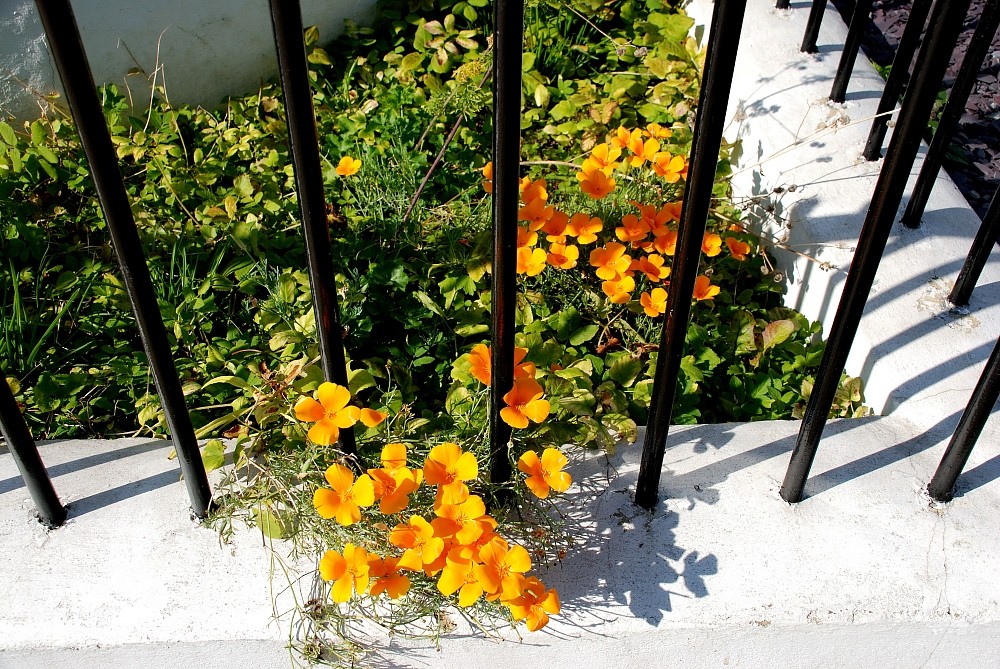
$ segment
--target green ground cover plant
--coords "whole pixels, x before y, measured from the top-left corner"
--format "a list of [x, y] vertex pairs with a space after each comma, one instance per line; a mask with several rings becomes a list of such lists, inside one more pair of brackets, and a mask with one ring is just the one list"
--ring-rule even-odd
[[[412, 508], [430, 519], [446, 504], [496, 499], [500, 488], [517, 493], [510, 508], [491, 508], [493, 527], [544, 565], [567, 549], [544, 502], [524, 492], [559, 491], [549, 449], [567, 444], [613, 450], [645, 424], [683, 189], [703, 55], [685, 13], [662, 0], [553, 0], [528, 3], [523, 57], [522, 196], [517, 315], [518, 379], [506, 395], [516, 481], [492, 482], [478, 469], [462, 494], [426, 474], [454, 443], [485, 464], [490, 292], [491, 12], [485, 0], [385, 0], [379, 4], [378, 30], [354, 25], [325, 48], [314, 28], [306, 31], [350, 384], [334, 391], [321, 376], [280, 88], [272, 83], [217, 110], [170, 105], [165, 92], [141, 115], [113, 85], [103, 88], [104, 107], [192, 417], [210, 469], [223, 465], [223, 437], [233, 439], [237, 465], [218, 495], [223, 533], [241, 516], [305, 554], [333, 551], [321, 573], [339, 593], [334, 606], [321, 597], [299, 604], [307, 657], [320, 660], [354, 652], [345, 600], [392, 632], [438, 635], [445, 626], [437, 615], [447, 596], [433, 567], [413, 576], [407, 600], [386, 610], [371, 603], [365, 554], [376, 556], [383, 591], [403, 587], [391, 575], [389, 551], [402, 547], [389, 531], [403, 509], [374, 511], [374, 502], [411, 485]], [[22, 127], [0, 121], [0, 363], [36, 439], [167, 432], [75, 130], [56, 100], [47, 116]], [[819, 326], [781, 304], [782, 281], [753, 222], [728, 199], [731, 145], [723, 148], [673, 420], [679, 423], [795, 418], [802, 414], [823, 349]], [[518, 584], [517, 598], [485, 576], [483, 597], [467, 613], [477, 621], [526, 619], [537, 628], [553, 602], [543, 586]], [[864, 414], [857, 379], [845, 379], [834, 415]], [[332, 445], [349, 423], [360, 439], [358, 459], [347, 460]], [[488, 543], [494, 535], [471, 527], [444, 535]], [[384, 449], [402, 445], [421, 473], [398, 464]], [[358, 507], [336, 505], [357, 485]]]

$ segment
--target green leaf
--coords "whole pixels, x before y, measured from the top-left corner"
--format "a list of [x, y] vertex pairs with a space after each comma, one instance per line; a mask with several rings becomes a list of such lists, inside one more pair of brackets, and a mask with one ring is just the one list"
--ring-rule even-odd
[[596, 335], [599, 329], [598, 325], [592, 323], [591, 325], [583, 326], [572, 333], [569, 339], [569, 344], [576, 346], [588, 341]]
[[274, 539], [282, 539], [288, 536], [288, 527], [280, 517], [267, 508], [263, 507], [255, 507], [253, 511], [257, 525], [265, 536]]
[[535, 88], [533, 93], [536, 106], [543, 108], [547, 106], [551, 97], [549, 90], [544, 84], [539, 83]]
[[738, 310], [733, 320], [732, 325], [737, 334], [736, 351], [737, 356], [755, 352], [757, 349], [754, 332], [755, 326], [755, 320], [750, 312], [743, 310]]
[[361, 391], [365, 389], [376, 385], [375, 379], [369, 371], [365, 369], [349, 369], [348, 374], [348, 386], [352, 396], [356, 396]]
[[8, 124], [6, 122], [0, 121], [0, 137], [7, 145], [12, 146], [16, 145], [16, 135], [12, 127]]
[[332, 65], [332, 62], [324, 49], [317, 47], [310, 52], [308, 56], [308, 61], [313, 64]]
[[413, 52], [405, 56], [400, 63], [400, 72], [407, 72], [416, 70], [420, 67], [423, 61], [423, 54], [417, 52]]
[[212, 471], [223, 466], [225, 461], [224, 452], [225, 448], [223, 442], [218, 439], [213, 439], [208, 441], [201, 451], [202, 458], [206, 471]]
[[786, 341], [796, 330], [795, 324], [789, 320], [779, 320], [770, 323], [765, 327], [762, 337], [762, 350], [766, 351]]
[[568, 100], [562, 100], [550, 110], [549, 114], [552, 119], [558, 121], [574, 116], [576, 114], [577, 110], [576, 106]]
[[613, 363], [608, 370], [607, 374], [609, 378], [626, 387], [631, 385], [642, 370], [642, 362], [639, 358], [628, 355], [619, 358]]
[[635, 384], [633, 391], [633, 401], [644, 407], [648, 407], [651, 401], [654, 383], [652, 379], [643, 379]]
[[524, 52], [522, 55], [522, 72], [526, 72], [531, 70], [534, 68], [535, 58], [536, 58], [534, 52]]

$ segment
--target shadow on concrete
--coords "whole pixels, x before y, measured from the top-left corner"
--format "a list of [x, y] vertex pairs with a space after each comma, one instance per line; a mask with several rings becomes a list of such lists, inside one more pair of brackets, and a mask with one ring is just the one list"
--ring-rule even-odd
[[1000, 454], [977, 466], [962, 473], [958, 479], [954, 491], [954, 497], [958, 498], [992, 482], [1000, 479]]
[[[166, 440], [157, 440], [125, 447], [111, 451], [103, 451], [90, 456], [46, 467], [49, 476], [54, 479], [60, 476], [79, 471], [125, 458], [161, 449], [168, 449], [172, 447], [171, 442]], [[0, 495], [24, 487], [24, 482], [19, 476], [0, 480]], [[7, 452], [5, 447], [0, 450]]]
[[180, 474], [178, 470], [173, 469], [150, 476], [72, 501], [67, 506], [69, 520], [157, 489], [179, 482]]

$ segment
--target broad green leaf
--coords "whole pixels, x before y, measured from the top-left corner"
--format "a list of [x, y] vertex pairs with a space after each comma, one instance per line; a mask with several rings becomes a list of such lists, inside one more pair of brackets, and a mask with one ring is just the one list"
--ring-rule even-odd
[[288, 528], [281, 518], [266, 507], [255, 507], [253, 510], [257, 525], [265, 536], [274, 539], [281, 539], [288, 536]]
[[569, 339], [569, 344], [576, 346], [588, 341], [594, 337], [600, 328], [595, 324], [590, 324], [592, 325], [583, 326], [572, 333]]
[[213, 439], [208, 441], [201, 451], [202, 458], [206, 471], [212, 471], [223, 466], [225, 459], [224, 453], [225, 447], [222, 441], [218, 439]]
[[610, 367], [607, 373], [609, 378], [626, 387], [631, 385], [642, 370], [642, 363], [641, 359], [628, 355], [618, 358]]
[[792, 321], [786, 320], [779, 320], [770, 323], [765, 327], [762, 336], [762, 350], [766, 351], [786, 341], [796, 330], [795, 325]]
[[743, 310], [739, 310], [732, 322], [732, 326], [737, 331], [736, 352], [738, 356], [757, 351], [754, 332], [755, 326], [755, 320], [750, 312]]
[[7, 145], [14, 146], [16, 143], [16, 135], [12, 127], [8, 124], [6, 122], [0, 121], [0, 137]]

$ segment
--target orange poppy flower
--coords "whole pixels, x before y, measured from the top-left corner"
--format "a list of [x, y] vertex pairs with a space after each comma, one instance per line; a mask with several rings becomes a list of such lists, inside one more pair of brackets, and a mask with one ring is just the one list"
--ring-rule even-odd
[[384, 469], [392, 471], [406, 466], [406, 462], [407, 454], [406, 445], [401, 443], [389, 443], [384, 446], [380, 455], [380, 460]]
[[544, 393], [540, 384], [532, 378], [515, 379], [513, 387], [503, 398], [507, 406], [501, 410], [501, 418], [513, 428], [522, 429], [527, 427], [529, 419], [536, 423], [541, 423], [548, 415], [550, 411], [550, 403], [541, 397]]
[[633, 259], [625, 253], [626, 247], [616, 242], [609, 242], [605, 247], [593, 249], [590, 254], [590, 264], [596, 268], [596, 275], [600, 278], [606, 280], [616, 280], [627, 272]]
[[566, 456], [556, 448], [546, 448], [540, 458], [534, 450], [527, 451], [518, 460], [518, 469], [527, 475], [525, 484], [534, 495], [541, 499], [547, 498], [551, 490], [558, 492], [564, 492], [570, 487], [572, 480], [569, 474], [562, 471], [568, 463]]
[[742, 261], [746, 260], [748, 254], [751, 250], [751, 245], [732, 237], [726, 237], [725, 241], [732, 257], [738, 261]]
[[368, 474], [372, 479], [375, 497], [380, 503], [379, 509], [382, 514], [387, 515], [398, 513], [404, 510], [409, 504], [409, 495], [419, 487], [423, 472], [417, 469], [415, 473], [404, 466], [391, 471], [386, 469], [369, 469]]
[[344, 177], [353, 175], [358, 172], [361, 166], [361, 162], [360, 159], [355, 159], [349, 156], [343, 156], [340, 160], [335, 169], [337, 174]]
[[656, 237], [653, 242], [653, 248], [660, 253], [672, 257], [675, 253], [678, 235], [677, 231], [667, 228], [664, 232]]
[[524, 226], [518, 226], [517, 241], [517, 249], [535, 246], [538, 237], [537, 233]]
[[616, 183], [614, 179], [606, 175], [599, 169], [595, 169], [589, 172], [582, 171], [578, 172], [576, 176], [580, 184], [582, 192], [594, 199], [600, 200], [615, 190]]
[[464, 451], [456, 444], [448, 442], [436, 446], [431, 449], [425, 461], [423, 472], [426, 482], [431, 485], [438, 485], [442, 496], [442, 503], [451, 504], [460, 503], [468, 497], [468, 489], [464, 482], [476, 479], [478, 475], [478, 463], [474, 454]]
[[666, 222], [679, 222], [682, 210], [683, 203], [681, 200], [676, 202], [664, 204], [660, 211], [660, 215], [664, 216]]
[[722, 239], [718, 234], [712, 233], [705, 233], [701, 249], [704, 254], [709, 257], [713, 257], [721, 253]]
[[711, 300], [721, 291], [720, 286], [712, 285], [708, 276], [703, 275], [699, 275], [696, 280], [693, 296], [696, 300]]
[[466, 500], [456, 504], [442, 504], [435, 509], [436, 518], [431, 522], [435, 535], [444, 539], [453, 538], [460, 545], [467, 545], [476, 541], [483, 532], [483, 526], [478, 522], [486, 513], [485, 502], [477, 495], [470, 495]]
[[528, 276], [537, 276], [545, 269], [547, 258], [546, 252], [540, 248], [521, 247], [517, 249], [517, 259], [516, 270], [517, 274], [524, 274]]
[[389, 541], [392, 545], [405, 550], [397, 563], [397, 568], [417, 571], [423, 571], [425, 563], [431, 563], [438, 559], [444, 549], [444, 542], [442, 538], [434, 536], [433, 527], [423, 518], [414, 514], [406, 524], [399, 524], [390, 532]]
[[655, 288], [649, 292], [643, 292], [640, 296], [640, 303], [643, 307], [646, 314], [651, 317], [656, 317], [664, 313], [666, 308], [667, 292], [662, 288]]
[[579, 250], [577, 246], [557, 243], [552, 243], [549, 247], [547, 257], [547, 263], [560, 269], [570, 269], [576, 266], [579, 256]]
[[321, 517], [328, 519], [333, 517], [341, 525], [348, 526], [360, 520], [361, 516], [360, 507], [370, 507], [375, 502], [374, 483], [367, 474], [363, 474], [356, 479], [350, 469], [335, 463], [326, 470], [325, 477], [332, 489], [318, 488], [314, 493], [314, 506]]
[[659, 141], [653, 138], [648, 139], [643, 142], [640, 136], [637, 140], [631, 139], [628, 147], [633, 154], [629, 159], [630, 166], [638, 167], [649, 161], [653, 161], [655, 155], [659, 152], [660, 146]]
[[623, 126], [620, 126], [611, 137], [609, 141], [612, 146], [617, 148], [622, 149], [627, 147], [632, 136], [632, 132], [631, 132]]
[[616, 146], [612, 146], [606, 143], [602, 143], [595, 146], [592, 150], [590, 155], [584, 162], [584, 171], [592, 171], [586, 168], [599, 169], [609, 176], [619, 165], [617, 160], [621, 154], [621, 148]]
[[511, 548], [503, 538], [497, 537], [483, 547], [479, 553], [481, 564], [474, 566], [475, 575], [486, 593], [499, 594], [501, 601], [508, 601], [521, 595], [521, 583], [523, 574], [531, 569], [531, 560], [527, 551], [521, 546], [516, 544]]
[[602, 290], [608, 297], [610, 302], [616, 304], [624, 304], [630, 300], [631, 294], [635, 287], [635, 281], [631, 276], [625, 275], [616, 280], [610, 280], [602, 282]]
[[671, 271], [671, 267], [664, 267], [665, 259], [660, 255], [653, 253], [632, 262], [630, 266], [630, 271], [638, 271], [642, 273], [652, 282], [656, 283], [669, 276]]
[[[469, 353], [470, 363], [470, 373], [478, 380], [487, 386], [491, 386], [491, 347], [484, 344], [476, 344]], [[524, 361], [529, 349], [521, 347], [514, 347], [514, 378], [534, 377], [536, 372], [535, 363]]]
[[561, 607], [556, 589], [546, 590], [541, 581], [535, 576], [525, 578], [521, 586], [522, 594], [518, 597], [506, 603], [513, 617], [517, 620], [525, 620], [529, 631], [536, 631], [544, 627], [549, 622], [549, 614], [559, 614]]
[[335, 443], [339, 437], [339, 430], [352, 426], [360, 419], [360, 408], [347, 405], [351, 398], [350, 391], [345, 387], [329, 382], [323, 382], [317, 390], [318, 401], [310, 397], [302, 397], [294, 407], [294, 412], [298, 420], [305, 422], [315, 422], [308, 432], [308, 438], [318, 445], [325, 446]]
[[527, 222], [529, 230], [533, 232], [543, 227], [546, 222], [551, 219], [555, 212], [555, 207], [546, 205], [546, 200], [542, 198], [535, 198], [519, 208], [518, 213], [518, 220]]
[[368, 553], [364, 548], [349, 543], [344, 546], [343, 554], [330, 550], [326, 551], [320, 562], [319, 569], [321, 577], [326, 581], [334, 583], [331, 589], [331, 599], [336, 603], [343, 603], [349, 600], [353, 592], [361, 594], [367, 591], [369, 584], [369, 576]]
[[568, 215], [560, 211], [555, 210], [551, 218], [545, 222], [541, 229], [546, 235], [548, 241], [552, 242], [557, 241], [561, 243], [564, 238], [569, 219]]
[[359, 414], [359, 419], [364, 425], [370, 428], [375, 427], [383, 422], [387, 417], [387, 413], [368, 408], [361, 408]]
[[658, 139], [670, 138], [672, 136], [672, 132], [669, 128], [665, 128], [657, 123], [652, 123], [647, 126], [646, 131], [649, 136]]
[[566, 234], [577, 238], [578, 243], [583, 244], [591, 243], [597, 240], [596, 233], [602, 231], [603, 227], [603, 221], [597, 217], [591, 217], [585, 213], [577, 213], [572, 216], [566, 228]]
[[369, 570], [369, 578], [373, 579], [370, 588], [370, 595], [374, 597], [384, 592], [388, 593], [389, 597], [395, 601], [407, 593], [411, 585], [408, 577], [399, 571], [399, 558], [389, 557], [382, 558], [370, 553], [368, 558]]
[[483, 594], [483, 587], [476, 578], [474, 570], [475, 564], [472, 559], [453, 559], [450, 554], [446, 559], [446, 563], [440, 574], [437, 586], [439, 591], [447, 597], [459, 591], [459, 606], [468, 607], [475, 603]]
[[525, 177], [519, 184], [521, 200], [525, 203], [529, 203], [535, 200], [540, 200], [544, 201], [548, 199], [547, 186], [545, 179], [539, 179], [533, 182], [529, 178]]
[[483, 188], [486, 193], [492, 194], [493, 190], [493, 164], [491, 160], [483, 167], [481, 172], [484, 178], [482, 184]]
[[653, 156], [652, 161], [652, 170], [661, 177], [668, 183], [675, 183], [683, 177], [686, 177], [687, 167], [686, 161], [683, 156], [677, 155], [673, 156], [668, 152], [660, 152]]
[[645, 221], [631, 214], [627, 214], [622, 219], [622, 226], [616, 228], [615, 233], [619, 240], [631, 243], [633, 248], [638, 247], [640, 243], [646, 239], [650, 232], [650, 227]]

